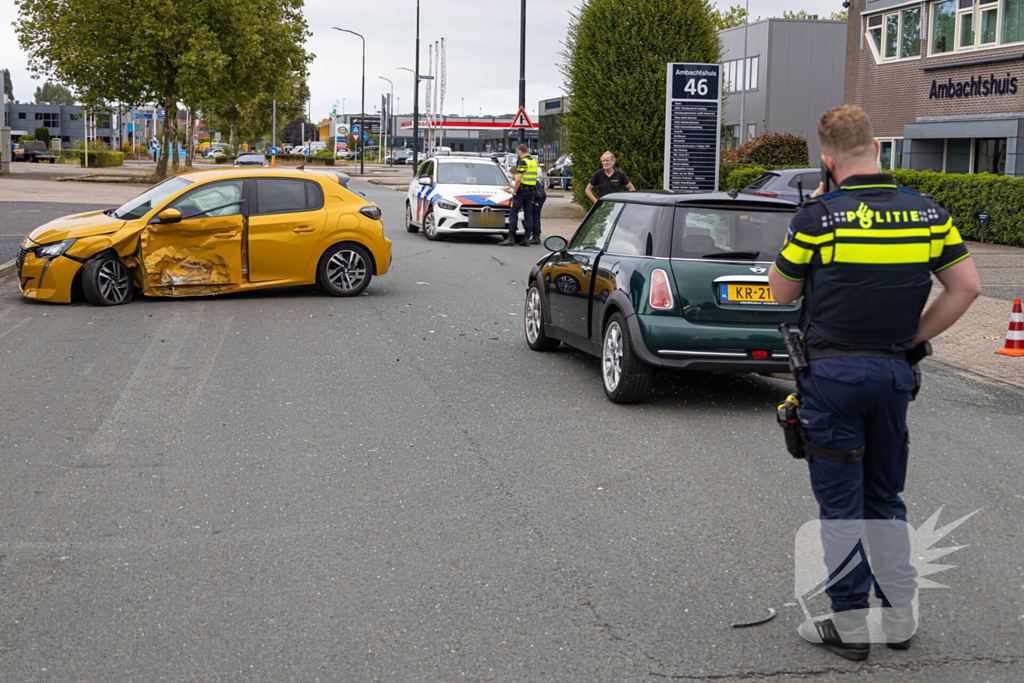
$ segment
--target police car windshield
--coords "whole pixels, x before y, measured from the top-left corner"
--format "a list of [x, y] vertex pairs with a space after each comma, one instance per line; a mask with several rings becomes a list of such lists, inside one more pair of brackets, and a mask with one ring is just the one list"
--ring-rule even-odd
[[721, 207], [691, 207], [681, 206], [676, 208], [672, 249], [672, 256], [678, 258], [730, 259], [747, 260], [772, 260], [781, 250], [793, 211], [752, 211], [732, 209]]
[[456, 163], [439, 163], [438, 182], [442, 184], [503, 186], [509, 182], [499, 167], [491, 163], [458, 162]]

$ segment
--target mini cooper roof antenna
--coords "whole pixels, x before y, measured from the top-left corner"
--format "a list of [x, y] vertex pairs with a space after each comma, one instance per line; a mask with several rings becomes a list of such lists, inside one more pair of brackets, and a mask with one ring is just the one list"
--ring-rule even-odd
[[738, 187], [738, 178], [736, 178], [734, 182], [734, 188], [730, 189], [727, 194], [731, 198], [735, 200], [738, 196], [739, 192]]

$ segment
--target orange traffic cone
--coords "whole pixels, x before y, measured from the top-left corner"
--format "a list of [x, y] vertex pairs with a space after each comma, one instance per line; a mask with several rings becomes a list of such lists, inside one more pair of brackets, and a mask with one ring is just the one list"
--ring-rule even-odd
[[995, 352], [998, 354], [1019, 357], [1024, 357], [1024, 311], [1022, 311], [1021, 298], [1016, 298], [1014, 304], [1007, 334], [1005, 347]]

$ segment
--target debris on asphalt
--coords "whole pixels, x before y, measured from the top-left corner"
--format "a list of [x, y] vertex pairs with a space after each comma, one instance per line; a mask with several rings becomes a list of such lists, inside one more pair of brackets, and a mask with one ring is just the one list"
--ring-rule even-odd
[[742, 623], [735, 623], [730, 625], [734, 628], [743, 628], [761, 625], [769, 622], [774, 619], [777, 613], [775, 609], [771, 607], [768, 607], [769, 617], [757, 621]]

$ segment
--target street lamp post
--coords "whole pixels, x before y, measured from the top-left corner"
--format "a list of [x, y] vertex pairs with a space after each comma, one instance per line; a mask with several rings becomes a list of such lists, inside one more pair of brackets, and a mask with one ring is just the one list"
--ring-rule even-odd
[[[525, 108], [526, 98], [526, 79], [525, 75], [526, 63], [526, 0], [522, 0], [521, 5], [521, 32], [520, 71], [519, 94], [519, 104], [521, 108]], [[519, 137], [520, 144], [524, 144], [526, 140], [526, 129], [520, 128]]]
[[[394, 99], [394, 86], [393, 81], [382, 76], [379, 76], [379, 78], [388, 82], [391, 87], [390, 98], [388, 102], [388, 124], [387, 129], [393, 142], [394, 133], [392, 123], [394, 121], [393, 112], [393, 106], [392, 102]], [[382, 152], [386, 154], [386, 144]], [[388, 140], [386, 136], [384, 140]]]
[[342, 32], [346, 32], [361, 38], [362, 42], [362, 84], [361, 101], [360, 134], [359, 138], [360, 146], [360, 173], [362, 176], [365, 172], [364, 163], [364, 146], [365, 124], [365, 38], [360, 34], [350, 30], [336, 27], [331, 27]]

